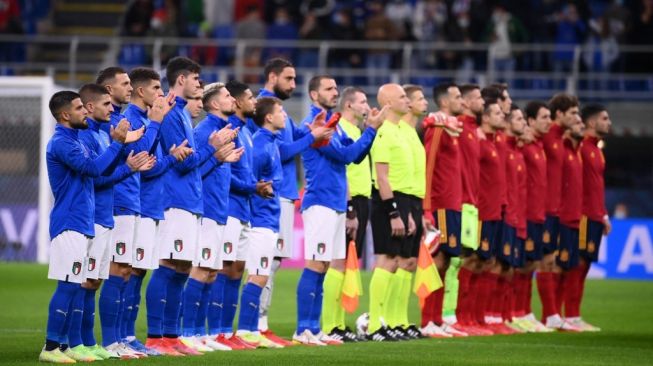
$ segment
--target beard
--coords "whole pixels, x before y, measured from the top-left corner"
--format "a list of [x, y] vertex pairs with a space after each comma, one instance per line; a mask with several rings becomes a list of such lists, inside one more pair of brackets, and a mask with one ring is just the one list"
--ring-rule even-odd
[[278, 98], [282, 100], [286, 100], [290, 98], [292, 91], [285, 91], [281, 89], [277, 86], [276, 85], [273, 87], [273, 91]]
[[71, 127], [74, 129], [83, 130], [88, 129], [88, 123], [85, 117], [82, 121], [74, 123], [70, 123]]
[[222, 111], [222, 113], [226, 116], [231, 116], [235, 114], [235, 109], [230, 109], [232, 110]]
[[243, 113], [242, 113], [245, 118], [254, 118], [255, 114], [255, 111], [251, 110], [253, 111], [243, 111]]

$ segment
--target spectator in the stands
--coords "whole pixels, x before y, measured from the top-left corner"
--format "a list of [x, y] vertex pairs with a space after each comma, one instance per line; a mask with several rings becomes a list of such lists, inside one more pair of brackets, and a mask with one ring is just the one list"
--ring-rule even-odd
[[[266, 24], [262, 21], [260, 9], [258, 5], [250, 5], [245, 16], [236, 25], [236, 38], [240, 40], [245, 40], [249, 39], [254, 40], [261, 40], [265, 39], [266, 33]], [[249, 46], [245, 49], [244, 60], [244, 66], [248, 68], [255, 68], [260, 66], [262, 51], [262, 47], [257, 45], [255, 46]], [[258, 76], [254, 74], [244, 76], [244, 82], [249, 84], [258, 82]]]
[[[382, 1], [369, 1], [368, 6], [370, 14], [365, 26], [364, 33], [365, 40], [376, 42], [391, 42], [398, 40], [398, 33], [393, 22], [385, 15]], [[366, 65], [368, 76], [368, 83], [371, 85], [380, 85], [386, 83], [388, 79], [386, 77], [391, 66], [392, 54], [387, 48], [376, 48], [367, 50]]]
[[[21, 20], [21, 13], [18, 1], [16, 0], [4, 0], [0, 2], [0, 34], [23, 34], [23, 28]], [[24, 45], [16, 42], [0, 42], [0, 61], [5, 62], [10, 62], [21, 61], [24, 56]], [[8, 70], [0, 70], [0, 73], [12, 73]]]
[[[293, 23], [288, 10], [284, 7], [277, 7], [275, 17], [273, 23], [268, 26], [266, 38], [270, 40], [296, 40], [298, 37], [298, 31], [297, 26]], [[280, 57], [286, 59], [293, 59], [294, 55], [293, 48], [283, 47], [271, 47], [267, 49], [266, 60], [275, 57]]]
[[494, 6], [491, 20], [486, 31], [485, 41], [490, 42], [489, 51], [494, 65], [495, 80], [504, 83], [511, 84], [515, 67], [515, 56], [511, 46], [515, 43], [524, 43], [529, 39], [526, 30], [520, 20], [512, 15], [501, 3]]
[[564, 74], [571, 71], [574, 59], [574, 52], [573, 47], [581, 44], [585, 38], [587, 30], [586, 25], [580, 17], [576, 5], [572, 3], [568, 3], [559, 15], [557, 24], [555, 41], [556, 49], [553, 55], [554, 61], [553, 66], [556, 74], [554, 78], [558, 84], [557, 88], [562, 88], [561, 80]]

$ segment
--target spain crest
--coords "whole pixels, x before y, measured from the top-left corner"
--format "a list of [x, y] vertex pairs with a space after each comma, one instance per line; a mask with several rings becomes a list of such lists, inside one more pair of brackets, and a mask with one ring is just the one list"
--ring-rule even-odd
[[562, 249], [559, 254], [559, 257], [560, 261], [565, 262], [567, 262], [569, 259], [569, 254], [567, 249]]
[[201, 254], [203, 260], [207, 260], [210, 259], [211, 255], [211, 249], [209, 248], [203, 248]]
[[74, 262], [71, 270], [74, 275], [79, 275], [81, 271], [82, 267], [82, 263], [77, 261], [75, 262]]
[[321, 255], [325, 253], [326, 248], [326, 244], [324, 243], [318, 243], [317, 246], [317, 253]]
[[488, 239], [483, 239], [481, 243], [481, 249], [484, 251], [489, 251], [489, 243]]
[[454, 234], [450, 234], [448, 239], [448, 243], [449, 247], [454, 248], [457, 246], [457, 239], [455, 235]]
[[229, 254], [232, 253], [233, 249], [233, 244], [230, 242], [225, 242], [223, 245], [223, 250], [225, 254]]
[[183, 250], [183, 241], [180, 239], [176, 239], [174, 242], [174, 247], [175, 251], [180, 252]]
[[587, 247], [587, 251], [590, 253], [594, 253], [596, 249], [596, 243], [595, 245], [594, 241], [589, 241]]
[[277, 250], [281, 251], [282, 249], [283, 251], [284, 245], [284, 240], [280, 238], [277, 241], [276, 246]]
[[267, 269], [269, 262], [269, 261], [268, 257], [261, 257], [260, 262], [260, 264], [261, 268], [266, 269]]
[[116, 253], [119, 255], [124, 255], [126, 250], [126, 244], [123, 242], [120, 242], [116, 243]]
[[144, 257], [144, 248], [137, 248], [136, 251], [136, 257], [137, 261], [142, 261]]
[[551, 242], [551, 235], [549, 231], [547, 230], [545, 230], [543, 234], [542, 241], [547, 244]]
[[92, 271], [96, 268], [96, 259], [91, 257], [91, 258], [88, 259], [87, 271], [91, 272]]
[[525, 250], [529, 252], [534, 251], [534, 242], [532, 239], [528, 238], [525, 243]]
[[504, 243], [503, 252], [504, 256], [510, 256], [511, 254], [511, 247], [510, 243], [506, 243], [508, 242]]

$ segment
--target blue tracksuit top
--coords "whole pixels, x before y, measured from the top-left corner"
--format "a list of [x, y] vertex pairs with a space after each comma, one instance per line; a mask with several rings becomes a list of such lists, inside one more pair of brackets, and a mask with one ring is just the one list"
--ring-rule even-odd
[[[94, 222], [107, 228], [114, 228], [113, 210], [114, 204], [114, 185], [118, 182], [132, 175], [133, 173], [126, 163], [118, 164], [120, 159], [115, 159], [113, 163], [104, 175], [94, 178], [95, 212], [95, 217]], [[89, 151], [91, 157], [94, 158], [103, 154], [110, 145], [110, 135], [99, 127], [104, 125], [87, 117], [88, 129], [79, 131], [78, 135], [79, 139]]]
[[[131, 215], [140, 214], [140, 174], [136, 172], [115, 185], [114, 210], [114, 215]], [[147, 115], [140, 108], [130, 103], [125, 110], [124, 115], [120, 111], [120, 107], [114, 105], [114, 111], [112, 112], [110, 121], [112, 126], [116, 127], [121, 119], [125, 118], [131, 123], [131, 130], [135, 130], [147, 125], [148, 120]], [[149, 151], [151, 150], [158, 135], [161, 125], [158, 121], [146, 127], [146, 132], [139, 140], [125, 146], [121, 157], [123, 163], [132, 150], [135, 154], [144, 151]]]
[[[305, 169], [306, 185], [302, 206], [302, 211], [314, 205], [321, 205], [339, 212], [346, 212], [347, 196], [346, 165], [352, 163], [360, 163], [369, 152], [376, 135], [376, 130], [370, 127], [365, 129], [360, 139], [355, 142], [349, 138], [341, 127], [337, 126], [336, 130], [328, 145], [317, 149], [311, 148], [301, 153]], [[304, 119], [303, 123], [311, 123], [315, 116], [323, 110], [313, 105], [308, 116]], [[331, 117], [331, 111], [327, 111], [326, 121]]]
[[276, 141], [276, 137], [274, 133], [264, 128], [260, 128], [253, 136], [253, 140], [256, 147], [253, 154], [253, 169], [254, 175], [257, 181], [262, 180], [271, 181], [274, 193], [274, 197], [268, 199], [255, 195], [252, 198], [252, 216], [251, 223], [252, 227], [257, 227], [268, 228], [275, 232], [279, 232], [280, 204], [279, 199], [280, 195], [279, 190], [283, 181], [283, 170], [280, 158], [280, 153]]
[[161, 129], [161, 146], [164, 154], [168, 154], [169, 149], [174, 145], [179, 146], [184, 140], [188, 140], [188, 147], [193, 148], [194, 152], [183, 161], [174, 163], [172, 168], [165, 173], [164, 180], [164, 191], [165, 209], [174, 208], [182, 209], [198, 215], [203, 215], [202, 184], [200, 166], [215, 153], [215, 149], [209, 144], [198, 146], [194, 138], [190, 114], [184, 109], [188, 101], [180, 97], [176, 97], [176, 103], [172, 110], [165, 116]]
[[94, 236], [94, 211], [95, 207], [93, 179], [103, 174], [111, 166], [122, 150], [122, 144], [115, 142], [111, 144], [102, 155], [93, 159], [89, 151], [78, 138], [78, 130], [67, 128], [57, 123], [54, 134], [48, 143], [46, 150], [46, 161], [49, 181], [54, 197], [54, 205], [50, 215], [49, 233], [52, 239], [64, 231], [68, 230], [75, 231], [88, 236]]
[[[177, 160], [171, 155], [164, 155], [161, 147], [160, 134], [155, 140], [150, 153], [156, 157], [156, 163], [151, 169], [140, 173], [140, 194], [141, 216], [157, 220], [164, 219], [165, 200], [164, 197], [164, 175]], [[148, 129], [151, 121], [147, 117], [147, 111], [141, 109], [136, 107], [133, 111], [134, 114], [140, 114], [140, 119], [145, 118], [144, 123]]]
[[[309, 148], [314, 141], [314, 138], [308, 129], [304, 125], [297, 127], [289, 115], [286, 121], [285, 128], [280, 131], [276, 134], [284, 175], [283, 183], [279, 191], [281, 197], [292, 200], [297, 200], [299, 197], [297, 185], [297, 173], [296, 169], [295, 156]], [[261, 89], [257, 98], [264, 97], [277, 97], [274, 93], [265, 89]]]
[[[202, 193], [204, 216], [213, 220], [225, 226], [228, 214], [229, 196], [229, 191], [231, 176], [231, 168], [229, 163], [222, 163], [213, 156], [202, 164], [200, 168], [202, 179]], [[220, 131], [228, 122], [215, 115], [208, 113], [205, 119], [200, 122], [194, 129], [195, 140], [198, 146], [202, 146], [208, 144], [208, 137], [215, 131]]]
[[235, 141], [237, 148], [243, 146], [244, 152], [239, 161], [231, 164], [231, 174], [229, 196], [229, 203], [228, 216], [236, 218], [243, 222], [249, 222], [251, 219], [251, 198], [256, 192], [256, 185], [257, 181], [254, 176], [252, 171], [253, 161], [253, 143], [252, 136], [244, 121], [235, 115], [231, 115], [228, 121], [234, 129], [240, 127], [237, 139]]

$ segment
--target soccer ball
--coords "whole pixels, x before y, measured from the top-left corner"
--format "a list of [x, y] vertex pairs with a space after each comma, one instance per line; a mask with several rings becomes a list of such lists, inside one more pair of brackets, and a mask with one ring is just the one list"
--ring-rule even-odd
[[360, 337], [364, 337], [368, 334], [367, 333], [369, 322], [369, 314], [367, 313], [363, 313], [357, 318], [356, 323], [356, 327], [357, 335]]

